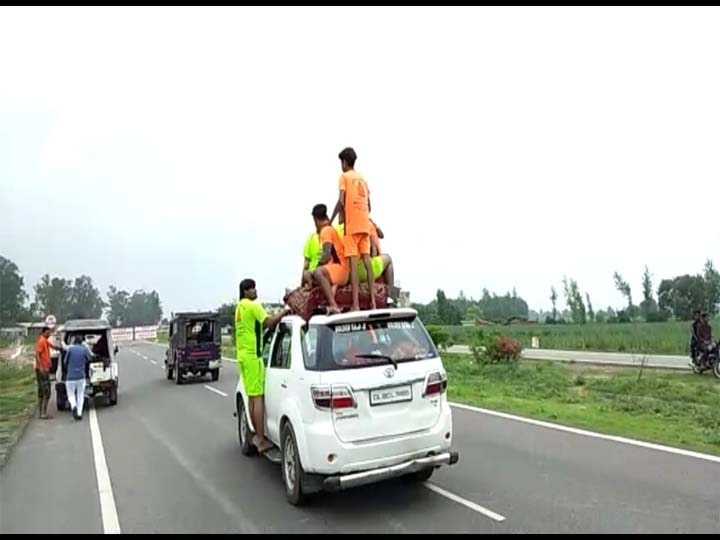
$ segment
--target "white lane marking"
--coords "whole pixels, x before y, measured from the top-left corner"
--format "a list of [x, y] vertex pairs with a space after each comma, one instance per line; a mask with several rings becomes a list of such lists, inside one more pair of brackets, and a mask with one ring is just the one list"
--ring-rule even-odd
[[224, 397], [226, 397], [229, 395], [215, 388], [208, 385], [204, 385], [204, 389], [205, 388], [218, 394]]
[[720, 457], [693, 451], [647, 442], [623, 437], [604, 434], [528, 418], [453, 402], [449, 402], [451, 406], [457, 408], [488, 415], [526, 423], [560, 431], [621, 443], [698, 459], [706, 460], [711, 462], [720, 463]]
[[144, 360], [148, 360], [148, 357], [145, 355], [141, 355]]
[[494, 520], [500, 522], [504, 521], [506, 518], [499, 514], [482, 506], [461, 497], [443, 489], [433, 484], [425, 483], [424, 486], [430, 490], [470, 509]]
[[151, 358], [150, 362], [155, 365], [157, 365], [158, 364], [156, 360], [152, 360]]
[[120, 534], [121, 532], [108, 469], [96, 412], [94, 405], [90, 408], [89, 415], [90, 425], [95, 467], [97, 479], [101, 510], [103, 529], [105, 534]]

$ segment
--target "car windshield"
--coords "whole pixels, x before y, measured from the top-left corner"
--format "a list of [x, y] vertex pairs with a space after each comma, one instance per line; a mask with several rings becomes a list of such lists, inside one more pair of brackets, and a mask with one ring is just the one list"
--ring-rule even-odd
[[303, 335], [303, 342], [306, 368], [321, 371], [356, 368], [386, 364], [397, 364], [437, 357], [438, 353], [420, 320], [413, 316], [400, 319], [380, 319], [332, 325], [311, 325]]

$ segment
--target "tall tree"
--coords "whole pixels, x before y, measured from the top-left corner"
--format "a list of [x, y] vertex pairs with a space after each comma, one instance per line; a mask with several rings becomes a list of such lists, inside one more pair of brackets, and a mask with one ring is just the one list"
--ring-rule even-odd
[[16, 264], [12, 261], [0, 255], [0, 324], [11, 323], [17, 322], [23, 315], [25, 302], [27, 298], [27, 294], [24, 289], [24, 281]]
[[678, 320], [690, 320], [695, 309], [701, 309], [707, 304], [706, 293], [707, 292], [705, 279], [699, 275], [685, 275], [676, 277], [671, 280], [666, 279], [661, 282], [658, 290], [659, 304], [662, 311], [667, 312], [671, 312]]
[[556, 307], [557, 299], [558, 297], [557, 292], [554, 286], [551, 286], [551, 294], [550, 299], [552, 303], [553, 308], [552, 315], [553, 320], [557, 320], [557, 311]]
[[35, 298], [32, 310], [35, 317], [43, 318], [49, 315], [54, 315], [58, 321], [66, 321], [71, 312], [72, 282], [63, 278], [54, 277], [52, 278], [46, 273], [34, 287], [34, 294]]
[[627, 298], [628, 306], [627, 311], [630, 316], [632, 316], [634, 306], [633, 306], [631, 289], [628, 283], [624, 281], [618, 272], [614, 272], [614, 280], [616, 289], [625, 297]]
[[595, 321], [595, 314], [589, 295], [590, 294], [586, 292], [587, 310], [588, 321], [593, 322]]
[[121, 326], [126, 324], [127, 316], [127, 312], [130, 294], [124, 290], [118, 290], [115, 286], [111, 285], [107, 294], [109, 311], [108, 314], [108, 322], [113, 326]]
[[563, 278], [563, 286], [567, 305], [570, 310], [573, 322], [579, 324], [585, 324], [587, 319], [586, 316], [586, 309], [577, 283], [574, 279], [568, 280], [565, 275]]
[[441, 323], [447, 325], [459, 325], [462, 319], [462, 315], [458, 308], [449, 301], [442, 289], [438, 289], [436, 295], [438, 317]]
[[75, 279], [70, 294], [69, 318], [76, 319], [97, 319], [101, 317], [105, 304], [101, 297], [100, 292], [94, 285], [92, 280], [89, 276], [83, 275]]
[[714, 317], [720, 313], [720, 274], [714, 267], [712, 260], [708, 259], [705, 264], [704, 269], [704, 276], [706, 291], [706, 308], [709, 314]]
[[158, 293], [154, 290], [148, 293], [142, 290], [138, 290], [129, 298], [126, 313], [126, 320], [124, 324], [135, 326], [158, 324], [162, 318], [162, 308]]
[[657, 321], [658, 305], [654, 298], [652, 284], [652, 277], [646, 264], [642, 280], [643, 296], [643, 300], [640, 305], [640, 311], [646, 322]]

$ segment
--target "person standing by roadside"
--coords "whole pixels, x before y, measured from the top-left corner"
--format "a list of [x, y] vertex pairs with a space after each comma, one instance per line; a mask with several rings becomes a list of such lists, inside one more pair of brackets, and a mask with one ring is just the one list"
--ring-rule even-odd
[[45, 325], [41, 330], [41, 333], [35, 345], [35, 361], [34, 365], [38, 389], [38, 413], [40, 419], [50, 419], [53, 417], [47, 414], [47, 410], [51, 394], [50, 375], [51, 365], [51, 348], [62, 351], [62, 348], [50, 341], [51, 329]]
[[71, 407], [74, 420], [81, 420], [82, 416], [85, 393], [86, 379], [86, 370], [88, 365], [91, 360], [91, 354], [87, 347], [83, 345], [83, 337], [79, 335], [74, 337], [74, 343], [68, 348], [66, 361], [67, 369], [66, 386], [68, 401]]

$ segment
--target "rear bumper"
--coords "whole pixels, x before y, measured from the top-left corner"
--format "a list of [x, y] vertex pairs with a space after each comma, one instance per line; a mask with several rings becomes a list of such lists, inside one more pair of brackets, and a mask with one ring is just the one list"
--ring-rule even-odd
[[108, 380], [89, 382], [86, 383], [86, 388], [92, 391], [109, 391], [112, 387], [117, 387], [118, 383], [117, 379], [112, 379]]
[[429, 468], [445, 465], [452, 465], [458, 462], [459, 458], [459, 453], [455, 451], [452, 451], [426, 457], [413, 459], [399, 464], [351, 474], [332, 476], [325, 478], [323, 482], [323, 488], [330, 492], [343, 490], [402, 476], [423, 470]]
[[222, 359], [206, 360], [179, 360], [179, 365], [181, 369], [194, 371], [208, 369], [216, 369], [220, 367], [222, 363]]

